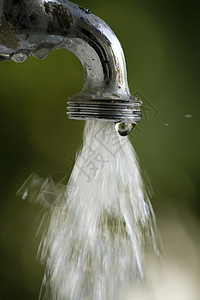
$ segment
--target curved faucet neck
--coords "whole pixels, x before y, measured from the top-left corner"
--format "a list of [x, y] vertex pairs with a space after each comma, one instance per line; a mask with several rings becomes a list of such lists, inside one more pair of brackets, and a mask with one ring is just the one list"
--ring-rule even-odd
[[[4, 20], [4, 29], [11, 32], [15, 33], [15, 40], [19, 40], [18, 47], [13, 43], [7, 52], [11, 54], [18, 52], [24, 49], [28, 49], [28, 55], [34, 54], [40, 47], [40, 53], [42, 48], [46, 46], [50, 47], [51, 41], [43, 43], [51, 36], [52, 42], [52, 48], [66, 48], [75, 54], [82, 63], [85, 74], [85, 83], [83, 91], [90, 94], [92, 89], [94, 94], [104, 91], [117, 91], [129, 94], [129, 90], [127, 82], [126, 66], [123, 51], [117, 38], [107, 24], [89, 11], [79, 6], [68, 1], [60, 0], [38, 0], [20, 1], [15, 4], [9, 0], [3, 0], [3, 16], [1, 10], [1, 20]], [[40, 35], [40, 39], [37, 39], [38, 34]], [[34, 41], [33, 33], [36, 38]], [[30, 39], [27, 35], [30, 34]], [[7, 23], [7, 30], [5, 25]], [[54, 34], [55, 40], [52, 36]]]
[[82, 91], [91, 93], [91, 89], [101, 94], [104, 93], [122, 94], [130, 95], [127, 79], [126, 65], [123, 51], [118, 39], [106, 23], [91, 13], [89, 13], [78, 19], [78, 39], [73, 39], [73, 45], [68, 49], [73, 51], [80, 60], [83, 66], [85, 74], [85, 85]]

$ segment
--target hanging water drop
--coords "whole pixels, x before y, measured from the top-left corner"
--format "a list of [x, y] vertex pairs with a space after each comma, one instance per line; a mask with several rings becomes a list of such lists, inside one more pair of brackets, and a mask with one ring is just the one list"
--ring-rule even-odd
[[137, 124], [131, 123], [116, 123], [115, 125], [115, 129], [119, 135], [123, 136], [127, 136], [132, 130], [135, 126]]
[[33, 56], [38, 59], [43, 59], [47, 57], [50, 53], [52, 50], [52, 48], [44, 48], [42, 49], [38, 49], [32, 53], [32, 57]]
[[19, 52], [21, 53], [16, 53], [11, 56], [11, 59], [15, 62], [19, 63], [23, 63], [28, 57], [28, 55], [24, 53]]

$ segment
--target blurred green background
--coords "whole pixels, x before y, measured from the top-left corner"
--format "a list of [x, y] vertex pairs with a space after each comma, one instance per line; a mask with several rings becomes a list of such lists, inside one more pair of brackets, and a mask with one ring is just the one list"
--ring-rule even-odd
[[[185, 288], [191, 284], [195, 295], [185, 298], [173, 293], [167, 299], [182, 299], [199, 300], [198, 285], [194, 283], [199, 277], [200, 262], [199, 258], [200, 242], [199, 237], [200, 203], [199, 168], [200, 160], [199, 121], [200, 107], [199, 94], [200, 62], [199, 58], [200, 48], [199, 30], [200, 26], [199, 12], [200, 8], [200, 1], [129, 0], [121, 1], [117, 0], [85, 1], [77, 0], [76, 3], [88, 8], [107, 22], [117, 35], [123, 47], [127, 62], [129, 86], [132, 92], [144, 101], [143, 121], [131, 135], [131, 139], [139, 157], [142, 169], [149, 175], [154, 193], [152, 200], [166, 253], [166, 260], [172, 265], [178, 264], [179, 274], [190, 274], [189, 278], [181, 286]], [[20, 199], [16, 195], [17, 190], [30, 173], [34, 172], [45, 178], [51, 173], [63, 171], [67, 173], [71, 170], [70, 157], [74, 157], [77, 149], [81, 143], [84, 122], [80, 121], [68, 120], [65, 113], [67, 96], [75, 94], [81, 90], [84, 78], [82, 68], [77, 58], [69, 52], [62, 50], [52, 52], [49, 57], [40, 61], [30, 57], [25, 63], [4, 62], [0, 64], [0, 136], [1, 140], [0, 155], [1, 160], [0, 241], [0, 300], [9, 300], [13, 299], [28, 300], [37, 299], [44, 269], [36, 259], [37, 248], [40, 240], [35, 237], [39, 223], [38, 216], [41, 211], [41, 207]]]

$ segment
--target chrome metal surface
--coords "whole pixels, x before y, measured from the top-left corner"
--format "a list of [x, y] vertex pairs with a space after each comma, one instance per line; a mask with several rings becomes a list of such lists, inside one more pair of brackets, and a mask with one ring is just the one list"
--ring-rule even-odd
[[66, 49], [72, 52], [78, 57], [82, 64], [85, 75], [85, 81], [84, 86], [80, 93], [69, 98], [68, 117], [75, 119], [99, 119], [108, 121], [119, 122], [138, 123], [141, 119], [141, 101], [131, 96], [127, 81], [126, 65], [123, 50], [117, 38], [107, 24], [88, 10], [70, 2], [65, 0], [22, 0], [18, 1], [14, 0], [0, 0], [0, 61], [12, 59], [16, 62], [24, 62], [31, 55], [39, 59], [45, 58], [52, 50], [59, 49]]

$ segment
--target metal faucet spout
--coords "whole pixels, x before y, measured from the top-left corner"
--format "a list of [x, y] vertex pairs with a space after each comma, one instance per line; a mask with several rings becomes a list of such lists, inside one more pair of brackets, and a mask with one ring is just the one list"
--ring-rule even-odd
[[82, 64], [85, 76], [85, 80], [83, 88], [80, 93], [69, 98], [68, 114], [69, 118], [86, 120], [90, 119], [94, 119], [110, 121], [118, 123], [131, 123], [135, 124], [141, 121], [141, 101], [131, 95], [128, 87], [126, 65], [123, 51], [119, 41], [113, 32], [106, 23], [86, 9], [80, 6], [65, 0], [0, 0], [0, 61], [9, 60], [11, 59], [17, 62], [23, 62], [31, 55], [39, 59], [45, 58], [52, 50], [59, 49], [66, 49], [72, 52], [78, 57]]

